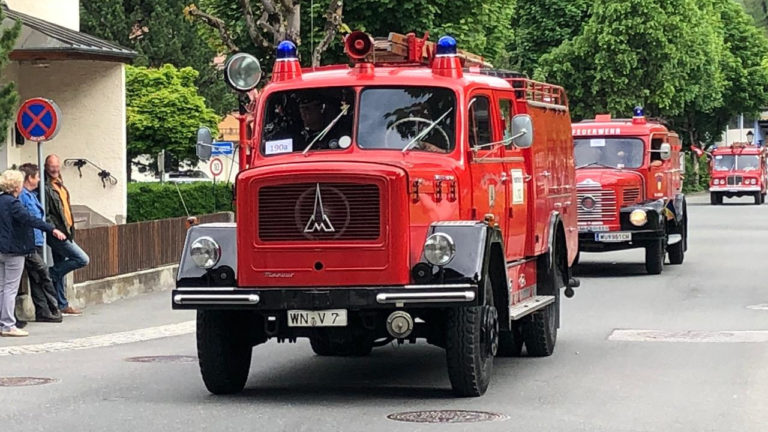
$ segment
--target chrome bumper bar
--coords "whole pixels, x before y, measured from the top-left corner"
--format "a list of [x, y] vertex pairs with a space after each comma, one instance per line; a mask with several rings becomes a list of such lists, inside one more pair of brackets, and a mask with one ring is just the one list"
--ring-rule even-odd
[[475, 300], [475, 293], [472, 291], [451, 291], [449, 292], [440, 292], [388, 293], [380, 293], [376, 295], [376, 301], [381, 304], [430, 303], [461, 302], [469, 302]]
[[180, 305], [254, 305], [259, 303], [260, 297], [255, 294], [176, 294], [173, 298], [174, 303]]

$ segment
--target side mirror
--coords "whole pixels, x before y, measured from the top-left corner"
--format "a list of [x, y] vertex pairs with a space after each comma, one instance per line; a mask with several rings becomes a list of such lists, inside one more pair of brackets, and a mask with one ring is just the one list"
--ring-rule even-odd
[[196, 154], [199, 159], [206, 161], [211, 158], [213, 139], [211, 131], [206, 127], [200, 127], [197, 132]]
[[666, 160], [670, 159], [672, 149], [670, 144], [668, 143], [662, 143], [659, 150], [660, 155], [662, 160]]
[[512, 122], [512, 135], [509, 139], [510, 142], [515, 144], [518, 148], [527, 148], [531, 147], [533, 139], [533, 126], [531, 117], [527, 114], [518, 114], [513, 117]]

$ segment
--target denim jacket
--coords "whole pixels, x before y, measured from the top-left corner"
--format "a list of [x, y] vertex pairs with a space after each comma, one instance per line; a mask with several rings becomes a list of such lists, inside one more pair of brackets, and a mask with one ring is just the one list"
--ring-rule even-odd
[[[24, 188], [20, 194], [19, 199], [31, 215], [42, 220], [44, 215], [42, 206], [35, 193], [31, 192], [25, 188]], [[35, 246], [44, 246], [44, 239], [43, 232], [38, 229], [34, 229]]]

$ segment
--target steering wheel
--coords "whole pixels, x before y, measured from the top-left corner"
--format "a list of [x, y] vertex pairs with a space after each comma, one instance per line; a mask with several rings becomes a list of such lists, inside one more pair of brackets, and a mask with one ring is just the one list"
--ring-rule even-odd
[[[428, 123], [427, 127], [433, 126], [434, 122], [425, 118], [417, 117], [406, 117], [398, 120], [388, 127], [385, 134], [385, 147], [389, 149], [389, 142], [390, 134], [395, 128], [401, 124], [409, 122], [418, 123]], [[432, 131], [438, 131], [442, 136], [446, 143], [445, 148], [439, 150], [448, 151], [450, 144], [450, 139], [445, 131], [439, 126], [435, 126]]]

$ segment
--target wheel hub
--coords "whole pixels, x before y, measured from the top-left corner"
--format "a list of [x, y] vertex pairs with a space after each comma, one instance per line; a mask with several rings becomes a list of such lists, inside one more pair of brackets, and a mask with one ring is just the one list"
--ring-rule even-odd
[[483, 306], [483, 326], [481, 334], [483, 352], [491, 357], [495, 356], [498, 350], [499, 340], [499, 331], [498, 314], [495, 307], [486, 305], [487, 306]]

